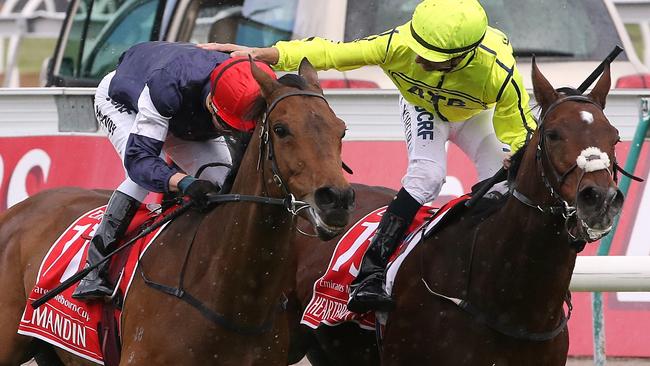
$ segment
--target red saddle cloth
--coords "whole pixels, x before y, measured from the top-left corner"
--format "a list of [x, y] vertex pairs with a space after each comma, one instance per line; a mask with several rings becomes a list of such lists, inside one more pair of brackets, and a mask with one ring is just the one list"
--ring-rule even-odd
[[[104, 301], [82, 302], [71, 297], [78, 284], [73, 285], [37, 309], [32, 308], [31, 303], [76, 273], [84, 268], [89, 243], [104, 213], [106, 205], [92, 210], [84, 214], [71, 224], [52, 246], [44, 258], [38, 272], [36, 284], [28, 298], [27, 304], [19, 325], [18, 333], [40, 339], [83, 358], [104, 365], [103, 347], [107, 344], [105, 332], [100, 331], [100, 325], [104, 311]], [[113, 258], [111, 267], [117, 267], [118, 291], [125, 298], [136, 268], [138, 260], [144, 253], [149, 245], [162, 230], [164, 225], [124, 250], [121, 258]], [[145, 222], [160, 216], [147, 206], [143, 205], [133, 220], [127, 232], [132, 232]], [[121, 309], [111, 307], [118, 324], [117, 334], [119, 334], [121, 315]], [[122, 267], [125, 259], [127, 263]]]
[[[338, 242], [325, 274], [315, 282], [312, 299], [306, 307], [302, 317], [301, 323], [315, 329], [321, 324], [332, 326], [345, 322], [357, 322], [362, 329], [375, 329], [375, 315], [373, 311], [363, 314], [351, 313], [346, 306], [349, 296], [349, 286], [358, 274], [362, 258], [367, 249], [372, 238], [387, 207], [387, 205], [370, 213], [360, 220], [349, 229]], [[429, 206], [423, 206], [417, 214], [408, 230], [402, 243], [393, 255], [389, 264], [387, 275], [387, 290], [389, 294], [396, 272], [403, 260], [424, 235], [437, 225], [452, 208], [468, 199], [466, 194], [447, 203], [436, 212], [431, 220], [425, 220], [431, 215], [428, 211], [433, 208]]]

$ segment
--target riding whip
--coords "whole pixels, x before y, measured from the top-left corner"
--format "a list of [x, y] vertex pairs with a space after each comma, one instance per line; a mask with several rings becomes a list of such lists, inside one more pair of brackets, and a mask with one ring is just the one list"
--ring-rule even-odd
[[192, 201], [187, 201], [178, 208], [143, 230], [140, 233], [118, 248], [114, 250], [96, 264], [89, 266], [78, 272], [53, 289], [31, 303], [31, 306], [36, 309], [68, 288], [80, 280], [93, 270], [119, 252], [133, 244], [139, 239], [149, 234], [163, 225], [186, 212], [195, 203]]
[[616, 45], [612, 51], [606, 57], [597, 67], [583, 82], [577, 89], [582, 95], [590, 85], [601, 75], [604, 70], [605, 66], [610, 64], [623, 50], [620, 46]]

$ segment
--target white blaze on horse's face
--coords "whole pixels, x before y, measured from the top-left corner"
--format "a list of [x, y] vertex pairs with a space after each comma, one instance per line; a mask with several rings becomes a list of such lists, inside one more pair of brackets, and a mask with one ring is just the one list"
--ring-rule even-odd
[[590, 124], [594, 122], [594, 117], [592, 113], [585, 111], [580, 111], [580, 115], [582, 119], [585, 123]]

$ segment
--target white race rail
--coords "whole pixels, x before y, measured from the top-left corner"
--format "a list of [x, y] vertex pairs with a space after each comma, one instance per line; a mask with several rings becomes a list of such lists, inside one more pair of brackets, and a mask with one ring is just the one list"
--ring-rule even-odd
[[[0, 136], [9, 136], [34, 135], [44, 130], [48, 131], [77, 132], [87, 133], [96, 131], [96, 122], [93, 116], [92, 96], [95, 88], [0, 88]], [[403, 128], [400, 122], [398, 103], [398, 90], [381, 89], [379, 90], [326, 90], [325, 94], [334, 111], [347, 123], [349, 131], [346, 135], [346, 141], [399, 141], [403, 140]], [[605, 112], [612, 123], [618, 129], [623, 140], [631, 141], [639, 120], [639, 107], [641, 97], [650, 97], [650, 89], [627, 90], [613, 90], [609, 95]], [[22, 125], [21, 129], [15, 128]]]
[[597, 291], [601, 292], [636, 291], [650, 291], [650, 256], [581, 256], [577, 258], [570, 286], [571, 291], [584, 292], [588, 292]]

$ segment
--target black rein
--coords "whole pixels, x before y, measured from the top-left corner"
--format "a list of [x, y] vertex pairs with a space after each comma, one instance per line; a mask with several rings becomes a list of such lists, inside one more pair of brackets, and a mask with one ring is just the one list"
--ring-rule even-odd
[[[266, 154], [271, 163], [271, 167], [274, 182], [281, 188], [285, 198], [277, 198], [265, 196], [234, 194], [209, 195], [208, 203], [213, 204], [232, 202], [248, 202], [282, 206], [294, 216], [301, 210], [309, 206], [306, 202], [297, 201], [284, 182], [276, 162], [272, 140], [269, 136], [269, 115], [279, 102], [288, 97], [295, 96], [302, 96], [317, 97], [325, 100], [324, 95], [314, 92], [301, 90], [288, 92], [279, 96], [270, 103], [265, 114], [260, 131], [260, 154], [258, 162], [258, 171], [263, 163], [264, 146], [266, 146]], [[287, 300], [284, 293], [275, 311], [268, 315], [266, 321], [258, 326], [239, 324], [222, 314], [211, 309], [204, 303], [186, 291], [183, 282], [189, 257], [194, 241], [194, 236], [188, 247], [179, 278], [178, 287], [172, 287], [157, 283], [147, 278], [141, 266], [141, 274], [145, 284], [154, 289], [182, 300], [199, 311], [202, 316], [213, 323], [231, 332], [247, 336], [253, 336], [267, 333], [272, 329], [275, 319], [275, 313], [285, 310]]]

